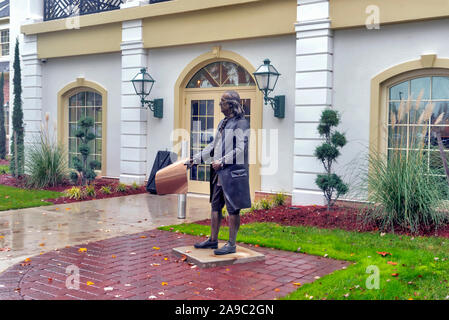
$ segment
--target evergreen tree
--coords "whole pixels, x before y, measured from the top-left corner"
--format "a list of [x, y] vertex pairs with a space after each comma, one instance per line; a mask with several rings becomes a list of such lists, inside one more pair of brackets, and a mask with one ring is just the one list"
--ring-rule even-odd
[[[325, 138], [324, 143], [316, 148], [315, 155], [322, 163], [327, 174], [319, 174], [316, 179], [316, 183], [323, 192], [327, 203], [327, 211], [329, 211], [340, 195], [344, 195], [348, 190], [348, 186], [343, 182], [339, 176], [332, 172], [332, 166], [336, 159], [340, 155], [339, 148], [343, 147], [346, 143], [345, 135], [335, 130], [332, 128], [338, 126], [340, 120], [339, 115], [335, 110], [327, 109], [322, 112], [318, 129], [319, 135]], [[336, 191], [336, 195], [334, 199], [332, 199], [335, 191]]]
[[16, 38], [15, 55], [13, 67], [14, 69], [14, 77], [13, 81], [14, 91], [14, 101], [12, 119], [12, 126], [11, 149], [10, 172], [15, 177], [22, 176], [24, 173], [24, 129], [23, 120], [22, 101], [21, 97], [22, 93], [21, 72], [19, 49], [19, 42]]
[[6, 155], [6, 139], [5, 120], [4, 99], [4, 76], [3, 71], [0, 78], [0, 159], [5, 159]]
[[73, 164], [78, 173], [72, 171], [70, 177], [73, 182], [77, 183], [80, 176], [81, 178], [81, 184], [86, 185], [95, 179], [96, 176], [95, 169], [100, 167], [100, 162], [95, 160], [88, 160], [91, 150], [89, 146], [89, 142], [95, 139], [96, 135], [91, 131], [94, 126], [94, 119], [90, 117], [84, 117], [79, 120], [78, 125], [79, 129], [75, 132], [75, 136], [79, 139], [79, 146], [78, 150], [81, 155], [81, 160], [79, 157], [75, 156], [72, 157]]

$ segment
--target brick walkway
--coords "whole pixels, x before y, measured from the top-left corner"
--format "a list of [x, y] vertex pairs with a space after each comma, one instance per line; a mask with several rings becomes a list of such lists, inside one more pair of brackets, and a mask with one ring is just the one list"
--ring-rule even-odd
[[[272, 299], [286, 295], [296, 289], [295, 282], [305, 283], [314, 281], [316, 276], [323, 276], [348, 265], [348, 262], [265, 248], [251, 248], [266, 255], [266, 261], [204, 269], [197, 268], [175, 257], [172, 253], [172, 248], [197, 242], [201, 238], [177, 233], [156, 230], [108, 239], [74, 247], [68, 247], [33, 257], [28, 261], [13, 266], [0, 274], [0, 300], [19, 299], [154, 299], [200, 300], [229, 299], [243, 300], [248, 299]], [[72, 264], [80, 269], [80, 290], [66, 289], [67, 276], [66, 268]], [[86, 248], [87, 252], [80, 252], [79, 248]]]

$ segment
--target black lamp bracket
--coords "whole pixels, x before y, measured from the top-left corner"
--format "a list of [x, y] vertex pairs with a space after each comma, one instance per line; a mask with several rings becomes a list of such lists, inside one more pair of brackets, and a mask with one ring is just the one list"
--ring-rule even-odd
[[278, 118], [284, 118], [285, 116], [285, 96], [276, 96], [273, 98], [266, 95], [264, 97], [265, 104], [266, 106], [269, 102], [274, 112], [274, 116]]
[[163, 99], [145, 100], [143, 97], [141, 100], [141, 104], [142, 108], [148, 107], [153, 113], [155, 118], [162, 118], [163, 116]]

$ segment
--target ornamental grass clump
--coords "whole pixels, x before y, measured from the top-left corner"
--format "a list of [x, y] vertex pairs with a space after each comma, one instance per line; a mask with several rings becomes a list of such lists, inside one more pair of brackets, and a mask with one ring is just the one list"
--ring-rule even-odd
[[326, 172], [325, 174], [319, 174], [315, 181], [318, 187], [323, 191], [327, 206], [327, 212], [335, 203], [340, 195], [345, 195], [348, 191], [348, 187], [337, 174], [332, 172], [332, 166], [336, 159], [340, 154], [339, 148], [342, 148], [346, 143], [345, 135], [335, 130], [334, 127], [338, 126], [340, 119], [338, 112], [330, 109], [327, 109], [322, 112], [318, 129], [319, 134], [325, 139], [324, 143], [316, 148], [315, 155], [322, 163]]
[[118, 184], [115, 189], [117, 193], [118, 192], [126, 192], [127, 190], [127, 185], [123, 183], [118, 183]]
[[79, 187], [73, 187], [64, 191], [64, 196], [69, 198], [72, 199], [79, 200], [84, 199], [86, 195], [84, 191]]
[[[445, 191], [447, 187], [446, 181], [434, 173], [427, 163], [427, 150], [425, 146], [428, 127], [424, 125], [410, 127], [408, 139], [403, 130], [404, 126], [401, 126], [407, 117], [414, 116], [420, 104], [421, 93], [414, 107], [409, 99], [407, 102], [401, 101], [398, 111], [390, 113], [390, 135], [392, 139], [388, 155], [372, 150], [368, 158], [368, 172], [366, 178], [368, 189], [368, 199], [371, 204], [365, 214], [365, 222], [374, 222], [378, 224], [380, 229], [386, 231], [399, 227], [404, 228], [414, 234], [422, 230], [437, 229], [448, 222], [449, 214], [449, 207], [446, 200]], [[418, 125], [426, 124], [433, 113], [433, 104], [429, 102], [417, 120]], [[403, 148], [408, 144], [409, 148]]]
[[112, 194], [112, 191], [110, 186], [102, 186], [100, 190], [103, 194], [108, 195], [108, 194]]
[[281, 206], [285, 205], [286, 199], [287, 196], [284, 193], [280, 192], [281, 193], [277, 193], [274, 197], [273, 195], [273, 204], [276, 208], [276, 206]]
[[95, 186], [93, 185], [86, 185], [84, 189], [84, 193], [88, 196], [92, 197], [96, 197], [96, 193]]
[[25, 171], [27, 174], [26, 182], [28, 187], [33, 188], [38, 188], [53, 187], [62, 184], [67, 179], [69, 171], [67, 163], [67, 158], [65, 150], [63, 146], [55, 141], [50, 134], [48, 128], [49, 116], [47, 112], [45, 116], [45, 122], [41, 129], [39, 136], [36, 139], [27, 149], [27, 153], [25, 165]]

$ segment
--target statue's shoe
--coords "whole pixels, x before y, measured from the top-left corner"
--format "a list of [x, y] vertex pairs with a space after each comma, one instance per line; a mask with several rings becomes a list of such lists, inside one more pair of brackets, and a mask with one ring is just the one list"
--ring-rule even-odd
[[202, 242], [196, 243], [194, 245], [195, 248], [200, 249], [217, 249], [218, 247], [218, 241], [210, 241], [210, 238], [208, 238], [208, 239]]
[[236, 247], [235, 245], [233, 246], [228, 243], [227, 242], [224, 246], [219, 249], [213, 251], [215, 255], [220, 255], [231, 254], [236, 252]]

